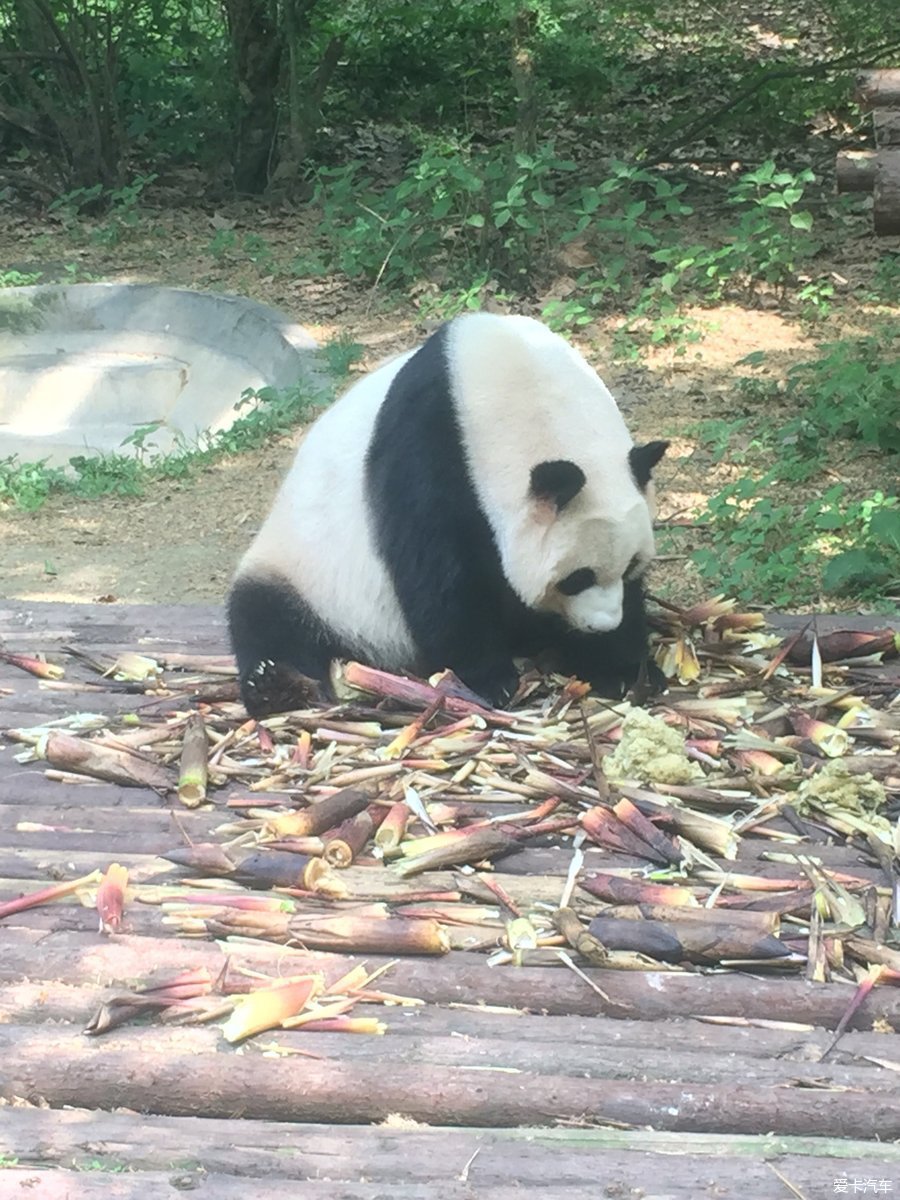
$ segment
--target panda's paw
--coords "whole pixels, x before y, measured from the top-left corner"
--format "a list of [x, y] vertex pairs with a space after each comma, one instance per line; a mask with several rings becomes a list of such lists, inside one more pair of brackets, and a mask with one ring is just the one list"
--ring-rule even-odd
[[455, 673], [465, 683], [467, 687], [491, 707], [504, 707], [511, 700], [519, 685], [519, 675], [511, 660], [487, 664], [481, 663], [469, 669], [457, 669]]

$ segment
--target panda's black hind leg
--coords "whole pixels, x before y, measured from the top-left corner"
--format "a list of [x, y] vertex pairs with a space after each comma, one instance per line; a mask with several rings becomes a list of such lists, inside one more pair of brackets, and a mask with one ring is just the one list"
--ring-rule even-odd
[[277, 578], [255, 579], [250, 577], [236, 581], [229, 598], [228, 617], [232, 645], [236, 657], [241, 696], [248, 714], [257, 717], [308, 705], [326, 691], [331, 659], [345, 655], [346, 651], [290, 584]]

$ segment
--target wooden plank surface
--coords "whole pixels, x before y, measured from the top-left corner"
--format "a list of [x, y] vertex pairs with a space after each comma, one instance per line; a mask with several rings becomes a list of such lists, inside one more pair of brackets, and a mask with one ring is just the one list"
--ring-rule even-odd
[[[186, 1191], [215, 1200], [264, 1196], [469, 1200], [488, 1188], [493, 1200], [533, 1193], [572, 1200], [631, 1191], [681, 1197], [831, 1195], [843, 1174], [900, 1184], [900, 1148], [876, 1142], [900, 1136], [900, 988], [876, 988], [853, 1015], [847, 1033], [823, 1061], [854, 992], [847, 984], [814, 985], [792, 975], [642, 972], [488, 967], [483, 955], [457, 950], [439, 961], [403, 959], [390, 971], [390, 990], [422, 999], [422, 1007], [376, 1011], [388, 1030], [380, 1039], [282, 1031], [234, 1050], [217, 1029], [134, 1024], [90, 1040], [80, 1033], [99, 1003], [161, 969], [221, 968], [226, 960], [275, 976], [317, 969], [335, 978], [353, 959], [260, 943], [223, 944], [174, 936], [158, 906], [132, 904], [121, 936], [102, 936], [94, 911], [71, 901], [20, 914], [0, 924], [0, 1106], [0, 1197], [173, 1197]], [[184, 875], [158, 855], [186, 841], [217, 840], [217, 828], [235, 817], [218, 792], [213, 807], [189, 812], [146, 790], [103, 783], [63, 784], [46, 777], [40, 764], [17, 764], [18, 744], [0, 746], [0, 900], [120, 861], [137, 881], [163, 881]], [[185, 697], [149, 697], [116, 690], [63, 652], [68, 644], [107, 658], [122, 651], [224, 654], [228, 646], [220, 607], [35, 604], [0, 600], [0, 646], [65, 664], [67, 687], [54, 687], [0, 663], [0, 731], [84, 711], [108, 714], [185, 711]], [[495, 877], [519, 903], [557, 902], [569, 863], [569, 852], [538, 846], [504, 862]], [[814, 848], [826, 865], [881, 883], [879, 871], [845, 846], [820, 843]], [[361, 866], [346, 873], [354, 888], [389, 897], [389, 881]], [[761, 862], [766, 844], [746, 839], [738, 857], [758, 873], [781, 874], [780, 864]], [[735, 1017], [761, 1022], [788, 1014], [797, 1025], [785, 1029], [710, 1024], [700, 1018]], [[818, 628], [883, 626], [884, 619], [818, 618]], [[630, 860], [592, 848], [588, 861], [597, 867]], [[424, 874], [421, 888], [446, 886], [446, 876]], [[399, 1111], [405, 1128], [379, 1125]], [[897, 678], [895, 663], [872, 678]]]
[[[735, 1137], [591, 1129], [433, 1130], [395, 1124], [335, 1130], [325, 1125], [224, 1120], [14, 1109], [0, 1128], [0, 1150], [19, 1161], [17, 1183], [30, 1177], [50, 1187], [49, 1165], [66, 1166], [64, 1178], [76, 1191], [47, 1192], [46, 1196], [166, 1196], [187, 1190], [213, 1200], [232, 1196], [287, 1197], [431, 1198], [517, 1197], [540, 1194], [570, 1200], [608, 1195], [750, 1197], [754, 1200], [779, 1200], [790, 1195], [785, 1179], [809, 1197], [835, 1194], [835, 1179], [859, 1177], [900, 1181], [900, 1147], [870, 1142], [831, 1142], [813, 1138]], [[33, 1195], [27, 1190], [0, 1195]]]

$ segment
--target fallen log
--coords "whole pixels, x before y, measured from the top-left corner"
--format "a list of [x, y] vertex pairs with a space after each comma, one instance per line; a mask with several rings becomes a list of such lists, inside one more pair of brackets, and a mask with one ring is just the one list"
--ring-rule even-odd
[[[600, 990], [601, 995], [578, 976], [566, 970], [492, 968], [474, 956], [454, 951], [438, 960], [399, 960], [390, 972], [390, 990], [434, 1004], [461, 1003], [497, 1005], [553, 1014], [596, 1015], [651, 1020], [704, 1015], [785, 1020], [835, 1028], [844, 1015], [853, 996], [852, 986], [787, 979], [767, 979], [735, 973], [710, 976], [652, 972], [642, 973], [585, 968], [584, 973]], [[80, 932], [33, 930], [4, 926], [3, 952], [0, 956], [0, 984], [43, 979], [79, 984], [103, 981], [113, 986], [145, 974], [149, 966], [165, 964], [173, 970], [207, 967], [214, 973], [222, 969], [225, 948], [275, 975], [347, 971], [357, 960], [349, 956], [293, 951], [283, 946], [265, 944], [224, 947], [200, 941], [120, 936], [112, 944]], [[900, 1032], [900, 988], [876, 987], [853, 1015], [849, 1028], [868, 1030], [880, 1022]], [[371, 954], [365, 958], [372, 970], [380, 962]]]
[[97, 1043], [73, 1038], [68, 1030], [2, 1025], [0, 1033], [0, 1096], [59, 1106], [77, 1105], [103, 1109], [117, 1107], [189, 1117], [242, 1117], [246, 1119], [360, 1123], [380, 1121], [397, 1112], [417, 1121], [454, 1126], [501, 1126], [539, 1124], [550, 1119], [613, 1123], [698, 1132], [765, 1133], [864, 1137], [876, 1129], [885, 1140], [900, 1137], [900, 1107], [895, 1086], [862, 1093], [761, 1085], [753, 1081], [684, 1087], [682, 1083], [653, 1083], [479, 1070], [475, 1076], [469, 1070], [392, 1063], [388, 1072], [382, 1060], [371, 1063], [305, 1060], [301, 1071], [295, 1061], [252, 1054], [224, 1054], [219, 1030], [116, 1030]]
[[865, 108], [900, 106], [900, 68], [881, 68], [861, 71], [857, 76], [855, 94], [857, 102]]
[[[6, 1168], [0, 1181], [0, 1200], [17, 1200], [23, 1196], [37, 1197], [41, 1200], [108, 1200], [183, 1200], [185, 1193], [199, 1187], [216, 1200], [245, 1200], [250, 1195], [265, 1195], [266, 1200], [295, 1200], [301, 1189], [304, 1200], [333, 1200], [338, 1194], [342, 1200], [385, 1200], [386, 1184], [346, 1180], [336, 1184], [331, 1179], [305, 1180], [299, 1185], [296, 1179], [274, 1176], [267, 1170], [263, 1181], [247, 1179], [244, 1175], [226, 1175], [195, 1170], [146, 1172], [112, 1175], [98, 1168], [96, 1162], [81, 1171], [16, 1167]], [[468, 1182], [435, 1178], [424, 1185], [446, 1200], [471, 1200], [474, 1191]], [[552, 1187], [557, 1200], [596, 1200], [596, 1182]], [[420, 1200], [423, 1194], [423, 1184], [392, 1180], [388, 1189], [392, 1200]], [[492, 1200], [520, 1200], [522, 1188], [517, 1184], [491, 1186]], [[734, 1182], [746, 1183], [745, 1172], [739, 1167], [731, 1171]], [[769, 1192], [754, 1191], [755, 1198], [779, 1195], [773, 1190]], [[724, 1177], [717, 1165], [715, 1175], [720, 1188]], [[514, 1158], [511, 1154], [510, 1173], [515, 1171]], [[86, 1174], [93, 1169], [100, 1178]], [[619, 1188], [626, 1187], [623, 1176]], [[674, 1172], [666, 1171], [670, 1180]]]
[[[768, 1067], [797, 1073], [819, 1063], [834, 1037], [830, 1031], [786, 1022], [779, 1028], [777, 1019], [728, 1023], [663, 1018], [654, 1023], [650, 1039], [646, 1021], [600, 1016], [582, 1017], [442, 1006], [390, 1008], [359, 1005], [358, 1012], [378, 1015], [388, 1024], [390, 1041], [304, 1032], [302, 1045], [318, 1053], [368, 1060], [380, 1055], [383, 1062], [386, 1044], [404, 1061], [428, 1060], [461, 1065], [465, 1055], [485, 1042], [492, 1044], [492, 1058], [523, 1069], [534, 1069], [534, 1054], [540, 1049], [548, 1066], [564, 1074], [582, 1074], [587, 1056], [598, 1055], [619, 1078], [645, 1074], [650, 1078], [714, 1079], [719, 1068], [747, 1069], [748, 1076]], [[0, 1023], [36, 1025], [67, 1022], [80, 1028], [93, 1011], [121, 986], [121, 981], [112, 988], [90, 983], [80, 986], [44, 981], [0, 985]], [[824, 1067], [847, 1067], [855, 1078], [878, 1080], [889, 1067], [876, 1062], [885, 1054], [884, 1033], [847, 1032]], [[239, 975], [237, 961], [220, 986], [231, 995], [255, 980]], [[335, 965], [324, 971], [327, 981], [339, 976], [343, 969]], [[415, 1058], [404, 1048], [408, 1042], [426, 1048]], [[141, 984], [161, 976], [154, 972], [138, 977]], [[666, 1073], [666, 1064], [681, 1064]]]
[[[432, 1194], [453, 1200], [489, 1189], [492, 1200], [512, 1200], [528, 1193], [575, 1200], [582, 1181], [589, 1180], [590, 1195], [626, 1194], [639, 1186], [646, 1193], [658, 1193], [657, 1181], [664, 1172], [668, 1195], [751, 1195], [756, 1200], [784, 1200], [786, 1177], [797, 1192], [812, 1196], [822, 1180], [855, 1174], [854, 1164], [865, 1165], [865, 1177], [895, 1177], [900, 1147], [873, 1142], [747, 1137], [588, 1128], [481, 1130], [371, 1128], [258, 1122], [251, 1128], [236, 1120], [136, 1117], [132, 1114], [14, 1108], [4, 1113], [4, 1149], [36, 1171], [48, 1165], [65, 1164], [81, 1172], [66, 1198], [176, 1197], [176, 1191], [112, 1192], [120, 1183], [141, 1182], [135, 1170], [162, 1172], [181, 1196], [195, 1185], [196, 1173], [175, 1170], [173, 1162], [197, 1164], [202, 1192], [220, 1198], [219, 1180], [233, 1179], [240, 1183], [245, 1197], [258, 1190], [251, 1181], [265, 1177], [265, 1195], [273, 1200], [294, 1200], [299, 1182], [304, 1196], [359, 1200], [361, 1193], [348, 1187], [379, 1187], [375, 1195], [419, 1200], [434, 1180]], [[105, 1151], [128, 1171], [113, 1174], [96, 1169]], [[457, 1187], [461, 1164], [470, 1164], [468, 1182]], [[368, 1184], [356, 1184], [362, 1162]], [[99, 1185], [95, 1192], [82, 1191], [87, 1181]], [[35, 1193], [15, 1187], [16, 1199]], [[294, 1192], [280, 1191], [283, 1181], [291, 1181]], [[324, 1193], [313, 1189], [315, 1180], [324, 1180]], [[561, 1182], [560, 1161], [565, 1160], [565, 1183]], [[773, 1172], [769, 1163], [776, 1161], [781, 1178]]]
[[875, 167], [875, 174], [873, 188], [873, 223], [876, 234], [883, 236], [900, 234], [900, 149], [879, 151]]
[[894, 147], [900, 147], [900, 108], [885, 108], [873, 111], [873, 123], [876, 145], [881, 148]]

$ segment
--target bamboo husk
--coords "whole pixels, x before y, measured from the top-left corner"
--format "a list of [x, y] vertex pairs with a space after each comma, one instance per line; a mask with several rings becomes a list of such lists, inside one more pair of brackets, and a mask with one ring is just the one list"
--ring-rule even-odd
[[114, 862], [107, 870], [97, 890], [96, 906], [100, 921], [100, 927], [102, 932], [115, 932], [121, 927], [125, 898], [125, 891], [128, 881], [128, 869]]
[[184, 729], [177, 792], [179, 800], [187, 807], [196, 807], [206, 799], [208, 772], [209, 740], [202, 715], [196, 713], [191, 715]]
[[425, 683], [365, 666], [356, 662], [348, 662], [343, 665], [343, 681], [352, 687], [402, 702], [411, 706], [429, 709], [438, 704], [447, 712], [459, 716], [477, 715], [489, 724], [511, 727], [517, 722], [510, 714], [486, 707], [466, 698], [450, 694]]
[[407, 955], [442, 955], [450, 951], [448, 936], [438, 922], [426, 919], [408, 920], [397, 917], [362, 917], [353, 914], [312, 919], [279, 913], [227, 912], [206, 921], [206, 927], [215, 936], [250, 936], [320, 951], [360, 954]]
[[131, 787], [147, 787], [159, 791], [167, 791], [172, 785], [172, 778], [169, 772], [152, 760], [132, 751], [114, 750], [99, 743], [86, 741], [63, 732], [51, 731], [37, 748], [37, 754], [56, 768]]
[[662, 865], [668, 865], [669, 858], [660, 854], [643, 839], [622, 822], [613, 811], [600, 805], [580, 814], [579, 821], [587, 836], [599, 845], [642, 859], [648, 859]]
[[697, 906], [698, 902], [691, 888], [667, 884], [655, 883], [639, 879], [597, 872], [579, 878], [577, 885], [600, 899], [612, 904], [628, 904], [651, 903], [662, 905], [685, 906]]
[[672, 865], [678, 865], [684, 857], [679, 847], [663, 833], [627, 798], [622, 798], [614, 805], [612, 810], [621, 822], [628, 827], [630, 831], [649, 845], [660, 859]]
[[47, 680], [56, 681], [60, 680], [66, 675], [63, 667], [49, 663], [42, 659], [34, 656], [9, 652], [0, 649], [0, 662], [4, 662], [36, 677]]
[[[836, 630], [817, 637], [816, 642], [823, 663], [882, 653], [887, 657], [895, 656], [900, 648], [898, 641], [899, 634], [893, 630], [886, 629], [880, 631]], [[811, 660], [812, 640], [802, 637], [789, 639], [789, 648], [785, 656], [786, 660], [795, 665], [809, 666]]]
[[233, 878], [252, 888], [267, 888], [277, 887], [296, 888], [313, 891], [327, 885], [331, 879], [330, 867], [320, 856], [305, 857], [297, 854], [261, 849], [251, 853], [240, 860], [233, 873]]
[[184, 1005], [188, 1001], [210, 994], [214, 985], [213, 977], [207, 969], [200, 968], [183, 972], [169, 978], [148, 984], [131, 992], [115, 995], [104, 1001], [96, 1011], [83, 1031], [87, 1035], [94, 1036], [107, 1032], [151, 1010], [157, 1011]]

